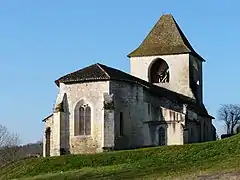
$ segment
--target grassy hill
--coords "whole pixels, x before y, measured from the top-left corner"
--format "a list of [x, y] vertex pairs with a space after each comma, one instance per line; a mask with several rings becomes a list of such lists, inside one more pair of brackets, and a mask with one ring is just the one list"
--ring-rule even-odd
[[82, 179], [80, 180], [101, 179], [153, 179], [157, 177], [165, 177], [187, 176], [194, 174], [205, 172], [211, 172], [237, 170], [237, 168], [240, 164], [240, 134], [232, 137], [214, 142], [210, 142], [197, 144], [191, 144], [180, 146], [172, 146], [149, 148], [125, 151], [120, 151], [90, 155], [74, 155], [55, 157], [45, 158], [27, 159], [10, 164], [0, 169], [0, 179], [22, 178], [33, 179], [49, 179], [53, 180], [70, 179]]

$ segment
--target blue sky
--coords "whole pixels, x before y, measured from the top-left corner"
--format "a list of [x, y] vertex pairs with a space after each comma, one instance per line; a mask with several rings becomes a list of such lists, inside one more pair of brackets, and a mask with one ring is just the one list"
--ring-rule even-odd
[[[52, 112], [57, 93], [57, 88], [53, 81], [67, 73], [91, 64], [98, 62], [129, 72], [129, 60], [126, 55], [139, 45], [159, 18], [164, 13], [172, 13], [176, 20], [196, 51], [206, 59], [204, 66], [204, 96], [205, 104], [211, 115], [215, 116], [220, 104], [240, 102], [239, 70], [240, 60], [238, 56], [240, 37], [240, 27], [239, 20], [240, 14], [238, 1], [229, 1], [205, 0], [200, 1], [152, 0], [145, 1], [133, 0], [123, 0], [119, 1], [105, 0], [92, 0], [84, 1], [74, 0], [68, 1], [58, 0], [43, 0], [39, 1], [25, 0], [0, 1], [0, 80], [1, 84], [0, 93], [1, 100], [0, 107], [1, 111], [0, 124], [5, 125], [10, 131], [19, 133], [22, 143], [34, 142], [42, 139], [43, 125], [41, 120]], [[222, 124], [215, 122], [219, 133], [223, 132]]]

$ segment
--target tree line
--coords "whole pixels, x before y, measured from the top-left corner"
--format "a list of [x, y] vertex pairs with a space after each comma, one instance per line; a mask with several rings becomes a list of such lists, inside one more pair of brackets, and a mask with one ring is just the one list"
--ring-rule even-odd
[[240, 131], [240, 105], [236, 104], [224, 104], [223, 106], [222, 104], [217, 113], [217, 120], [222, 121], [226, 128], [226, 131], [227, 135], [232, 135], [238, 132], [238, 128]]
[[0, 126], [0, 167], [10, 162], [18, 160], [22, 158], [25, 158], [32, 155], [33, 154], [42, 156], [42, 142], [39, 142], [31, 144], [20, 146], [20, 139], [18, 134], [9, 132], [7, 128], [5, 126], [1, 125]]

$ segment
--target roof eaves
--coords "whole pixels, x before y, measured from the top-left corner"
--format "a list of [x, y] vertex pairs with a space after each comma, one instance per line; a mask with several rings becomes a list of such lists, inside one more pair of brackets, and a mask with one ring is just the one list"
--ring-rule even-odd
[[54, 81], [57, 86], [59, 87], [60, 83], [58, 78], [57, 80]]
[[[191, 105], [189, 106], [188, 107], [188, 108], [194, 111], [198, 114], [204, 117], [209, 117], [207, 118], [216, 119], [214, 117], [208, 114], [207, 109], [206, 111], [204, 104], [203, 107], [198, 106], [200, 107], [194, 107]], [[199, 111], [200, 108], [202, 111]]]
[[151, 86], [146, 83], [142, 83], [138, 81], [129, 80], [125, 79], [117, 78], [110, 78], [110, 80], [117, 81], [127, 82], [137, 84], [143, 86], [145, 88], [151, 88], [149, 87]]
[[197, 53], [195, 52], [193, 52], [189, 53], [203, 62], [206, 62], [206, 60]]
[[86, 82], [90, 82], [103, 81], [107, 81], [111, 79], [109, 78], [94, 78], [96, 79], [91, 79], [77, 80], [61, 81], [61, 83], [68, 84], [82, 83]]
[[127, 57], [143, 57], [158, 56], [172, 55], [183, 54], [190, 54], [191, 52], [176, 53], [172, 52], [173, 53], [164, 53], [158, 54], [160, 53], [155, 53], [147, 54], [147, 53], [140, 55], [129, 55], [131, 56], [128, 55]]
[[149, 54], [145, 54], [147, 53], [140, 55], [134, 55], [134, 51], [126, 56], [129, 58], [134, 57], [145, 57], [156, 56], [160, 55], [158, 56], [170, 55], [185, 54], [190, 54], [197, 58], [203, 62], [205, 62], [207, 61], [198, 54], [199, 53], [188, 51], [190, 52], [176, 53], [160, 53], [162, 54], [157, 53], [153, 54], [155, 53]]
[[52, 116], [53, 116], [53, 113], [43, 119], [42, 122], [46, 122], [46, 120]]

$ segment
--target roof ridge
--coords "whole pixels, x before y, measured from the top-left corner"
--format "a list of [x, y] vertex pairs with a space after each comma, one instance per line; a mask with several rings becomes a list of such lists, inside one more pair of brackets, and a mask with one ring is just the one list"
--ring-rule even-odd
[[178, 32], [181, 37], [185, 37], [186, 38], [181, 38], [181, 39], [183, 42], [184, 46], [188, 49], [190, 50], [188, 51], [192, 51], [195, 52], [195, 51], [190, 43], [187, 38], [183, 31], [182, 31], [180, 27], [173, 16], [171, 14], [171, 17], [174, 22], [174, 24], [178, 30]]
[[97, 63], [95, 63], [81, 69], [74, 71], [55, 80], [56, 85], [59, 86], [60, 82], [73, 82], [79, 80], [77, 79], [87, 80], [91, 80], [94, 75], [95, 80], [96, 79], [102, 80], [105, 79], [109, 79], [110, 77], [102, 67]]
[[183, 44], [187, 50], [188, 49], [189, 51], [193, 51], [192, 50], [194, 51], [192, 47], [188, 40], [187, 39], [185, 35], [179, 26], [175, 19], [171, 14], [170, 16], [174, 23], [174, 25], [177, 29], [178, 31], [177, 32], [181, 38], [181, 40], [183, 43]]
[[99, 68], [103, 71], [108, 78], [110, 78], [110, 76], [103, 67], [100, 66], [103, 64], [97, 63], [96, 64], [98, 67]]

